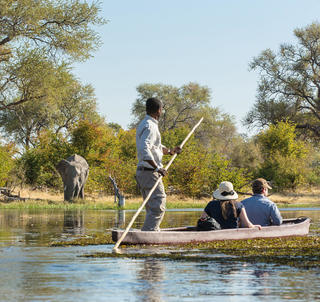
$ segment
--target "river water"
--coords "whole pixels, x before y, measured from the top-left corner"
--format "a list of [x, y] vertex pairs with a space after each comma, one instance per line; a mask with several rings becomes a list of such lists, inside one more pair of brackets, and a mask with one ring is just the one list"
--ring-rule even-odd
[[[140, 259], [120, 258], [86, 258], [81, 256], [98, 252], [110, 252], [114, 245], [57, 247], [47, 246], [50, 242], [106, 232], [113, 227], [125, 227], [135, 211], [103, 211], [19, 210], [8, 210], [0, 209], [0, 301], [147, 301], [247, 301], [313, 301], [320, 300], [320, 270], [309, 270], [263, 263], [227, 262], [215, 260], [205, 262], [164, 260], [153, 258]], [[167, 212], [162, 226], [175, 226], [194, 225], [201, 212], [193, 210], [173, 210]], [[320, 209], [281, 210], [284, 218], [307, 216], [312, 217], [312, 224], [320, 225]], [[142, 213], [133, 226], [139, 228], [142, 224], [144, 218]], [[149, 247], [152, 251], [166, 248], [165, 247]]]

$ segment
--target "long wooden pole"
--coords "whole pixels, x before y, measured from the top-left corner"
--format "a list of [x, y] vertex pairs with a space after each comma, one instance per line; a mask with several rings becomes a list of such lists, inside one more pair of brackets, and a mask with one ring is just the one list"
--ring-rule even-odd
[[[116, 243], [113, 249], [114, 252], [118, 252], [118, 248], [120, 244], [127, 234], [129, 230], [133, 224], [135, 220], [142, 210], [149, 199], [162, 178], [162, 176], [160, 176], [154, 185], [145, 199], [129, 223], [126, 229]], [[189, 133], [179, 147], [182, 149], [184, 145], [196, 129], [201, 123], [203, 119], [203, 117], [202, 117]], [[178, 154], [176, 153], [175, 153], [165, 168], [167, 171]]]

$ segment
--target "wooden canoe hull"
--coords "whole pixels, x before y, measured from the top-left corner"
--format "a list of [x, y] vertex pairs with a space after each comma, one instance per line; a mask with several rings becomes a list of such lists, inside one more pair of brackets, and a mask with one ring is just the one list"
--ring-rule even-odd
[[[310, 218], [304, 217], [303, 218], [291, 219], [285, 219], [282, 225], [278, 226], [272, 226], [264, 227], [260, 230], [256, 228], [247, 228], [229, 229], [210, 231], [196, 231], [196, 227], [183, 227], [179, 228], [163, 229], [159, 232], [135, 230], [130, 230], [122, 241], [122, 244], [182, 244], [223, 240], [238, 240], [242, 239], [265, 238], [279, 237], [300, 236], [306, 236], [309, 232]], [[112, 239], [116, 242], [120, 238], [124, 231], [123, 230], [116, 229], [112, 231]]]

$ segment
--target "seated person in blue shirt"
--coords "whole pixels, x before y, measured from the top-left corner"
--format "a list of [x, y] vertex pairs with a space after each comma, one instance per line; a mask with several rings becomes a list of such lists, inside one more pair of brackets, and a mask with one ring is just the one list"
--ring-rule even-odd
[[268, 189], [272, 189], [266, 180], [262, 178], [257, 178], [259, 179], [254, 180], [252, 184], [252, 190], [254, 195], [251, 197], [243, 200], [242, 203], [246, 209], [247, 215], [250, 220], [254, 224], [260, 224], [261, 226], [278, 225], [282, 224], [282, 218], [280, 212], [275, 203], [268, 199]]
[[239, 225], [239, 219], [242, 226], [250, 228], [256, 227], [261, 229], [261, 225], [253, 225], [248, 218], [244, 207], [241, 203], [236, 201], [238, 197], [237, 193], [234, 191], [232, 182], [224, 181], [220, 183], [219, 187], [213, 194], [214, 200], [210, 201], [205, 208], [198, 222], [198, 229], [201, 230], [201, 221], [205, 221], [209, 218], [213, 218], [219, 227], [218, 228], [224, 229], [237, 228]]

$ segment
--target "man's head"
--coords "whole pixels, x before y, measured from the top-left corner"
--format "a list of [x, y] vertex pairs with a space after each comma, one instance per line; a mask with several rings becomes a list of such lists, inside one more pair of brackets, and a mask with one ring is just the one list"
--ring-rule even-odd
[[265, 191], [266, 193], [268, 189], [272, 189], [271, 186], [269, 186], [268, 182], [263, 178], [259, 178], [255, 180], [254, 180], [252, 184], [252, 190], [254, 194], [264, 194]]
[[159, 99], [152, 97], [153, 98], [148, 98], [146, 102], [146, 110], [147, 114], [158, 119], [160, 116], [162, 111], [163, 105], [161, 101]]

